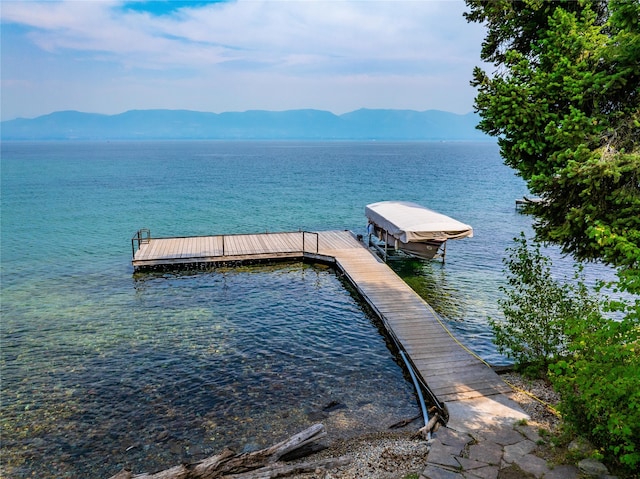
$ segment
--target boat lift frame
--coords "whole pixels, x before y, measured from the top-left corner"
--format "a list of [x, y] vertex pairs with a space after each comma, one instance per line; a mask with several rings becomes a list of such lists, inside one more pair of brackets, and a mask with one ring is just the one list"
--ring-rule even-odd
[[[389, 232], [382, 228], [378, 228], [385, 232], [384, 248], [371, 239], [375, 235], [371, 232], [368, 233], [368, 246], [373, 248], [381, 255], [384, 262], [386, 263], [388, 259], [388, 255], [389, 243]], [[431, 259], [442, 259], [442, 264], [445, 264], [446, 251], [446, 247], [447, 241], [445, 241], [438, 247], [441, 252], [437, 252]], [[420, 259], [423, 259], [408, 253], [404, 253], [410, 256]], [[396, 251], [402, 251], [397, 248], [392, 248]]]

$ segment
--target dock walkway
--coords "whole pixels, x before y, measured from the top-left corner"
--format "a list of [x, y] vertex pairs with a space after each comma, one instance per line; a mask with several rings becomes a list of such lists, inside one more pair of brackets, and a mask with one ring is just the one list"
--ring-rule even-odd
[[499, 470], [515, 461], [524, 470], [535, 469], [536, 477], [577, 477], [563, 476], [564, 470], [558, 476], [536, 463], [526, 451], [515, 460], [513, 448], [535, 443], [513, 432], [527, 415], [510, 397], [512, 390], [493, 370], [467, 350], [447, 329], [432, 308], [380, 259], [348, 231], [276, 233], [152, 239], [148, 230], [140, 230], [132, 240], [133, 264], [135, 271], [147, 268], [205, 264], [228, 264], [258, 261], [290, 260], [306, 260], [330, 263], [349, 280], [382, 321], [389, 334], [409, 358], [417, 376], [443, 412], [448, 414], [447, 426], [436, 431], [431, 444], [427, 464], [419, 479], [498, 478]]
[[332, 263], [353, 285], [362, 297], [381, 319], [389, 333], [410, 359], [421, 378], [438, 401], [446, 403], [453, 401], [498, 395], [512, 391], [498, 375], [464, 348], [445, 327], [431, 307], [382, 261], [349, 231], [274, 233], [174, 238], [137, 238], [138, 248], [134, 246], [132, 264], [136, 270], [164, 266], [225, 263], [289, 259], [304, 259]]

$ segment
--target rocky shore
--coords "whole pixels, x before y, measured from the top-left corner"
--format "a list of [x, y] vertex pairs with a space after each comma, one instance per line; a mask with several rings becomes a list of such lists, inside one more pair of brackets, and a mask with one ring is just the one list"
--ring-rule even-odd
[[[501, 376], [513, 391], [488, 397], [476, 396], [448, 403], [449, 421], [432, 429], [437, 416], [432, 417], [427, 427], [420, 429], [420, 415], [400, 422], [391, 427], [401, 427], [401, 432], [377, 432], [326, 443], [327, 433], [324, 425], [319, 423], [273, 446], [252, 452], [237, 454], [229, 449], [193, 464], [184, 464], [150, 475], [134, 475], [126, 467], [110, 479], [152, 478], [225, 477], [243, 479], [268, 479], [278, 477], [297, 479], [594, 479], [617, 479], [625, 477], [612, 475], [603, 463], [594, 459], [594, 447], [578, 437], [569, 442], [555, 408], [560, 398], [544, 380], [528, 380], [512, 372]], [[300, 458], [296, 461], [291, 459], [292, 454]]]
[[[348, 456], [351, 460], [349, 464], [330, 470], [321, 470], [289, 477], [296, 479], [443, 479], [453, 478], [519, 479], [549, 478], [564, 479], [594, 477], [615, 478], [605, 470], [591, 472], [576, 464], [579, 458], [574, 445], [560, 445], [551, 439], [557, 436], [560, 419], [553, 411], [553, 406], [559, 402], [558, 394], [543, 380], [528, 380], [515, 373], [502, 374], [503, 379], [515, 389], [512, 397], [529, 416], [528, 420], [515, 425], [511, 435], [522, 435], [519, 441], [513, 442], [501, 449], [502, 458], [501, 467], [487, 468], [482, 469], [479, 463], [470, 459], [460, 459], [470, 466], [479, 467], [476, 471], [459, 473], [426, 468], [429, 457], [429, 444], [423, 438], [416, 438], [414, 430], [400, 433], [382, 433], [367, 435], [346, 441], [338, 441], [317, 455], [318, 458]], [[446, 429], [440, 436], [451, 442], [451, 430]], [[469, 444], [480, 445], [481, 441], [472, 440], [466, 447], [469, 451]], [[504, 458], [511, 455], [514, 462], [504, 463]], [[425, 475], [425, 471], [430, 471], [435, 475]], [[583, 466], [588, 468], [587, 460]]]

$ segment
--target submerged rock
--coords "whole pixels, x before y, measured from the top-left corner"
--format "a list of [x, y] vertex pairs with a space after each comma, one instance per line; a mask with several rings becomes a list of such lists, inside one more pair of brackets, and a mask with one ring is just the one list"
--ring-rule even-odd
[[323, 408], [323, 411], [328, 412], [337, 411], [335, 410], [343, 409], [347, 409], [347, 406], [344, 404], [334, 400], [329, 403]]

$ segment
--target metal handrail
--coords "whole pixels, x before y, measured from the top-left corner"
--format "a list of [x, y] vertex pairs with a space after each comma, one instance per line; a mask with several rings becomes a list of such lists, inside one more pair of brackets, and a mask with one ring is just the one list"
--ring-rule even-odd
[[316, 243], [315, 254], [318, 254], [319, 250], [319, 234], [316, 232], [314, 232], [302, 231], [302, 251], [303, 255], [306, 251], [305, 246], [305, 235], [308, 234], [315, 235], [316, 239]]
[[[302, 254], [307, 253], [319, 253], [319, 232], [301, 231], [289, 233], [295, 233], [302, 234], [302, 247], [300, 251]], [[134, 234], [131, 240], [132, 248], [132, 256], [135, 261], [136, 250], [139, 250], [142, 244], [148, 244], [152, 240], [149, 228], [142, 228]], [[239, 233], [241, 234], [224, 235], [216, 235], [221, 239], [222, 245], [222, 249], [221, 256], [226, 256], [226, 252], [225, 238], [233, 236], [253, 235], [255, 233]], [[313, 240], [308, 240], [307, 235], [315, 235], [315, 248], [313, 248]], [[155, 239], [166, 239], [168, 238], [161, 237]], [[297, 251], [296, 249], [291, 252]]]
[[132, 256], [135, 260], [135, 252], [139, 249], [141, 244], [149, 244], [151, 237], [149, 228], [140, 228], [134, 235], [131, 240], [132, 250]]

